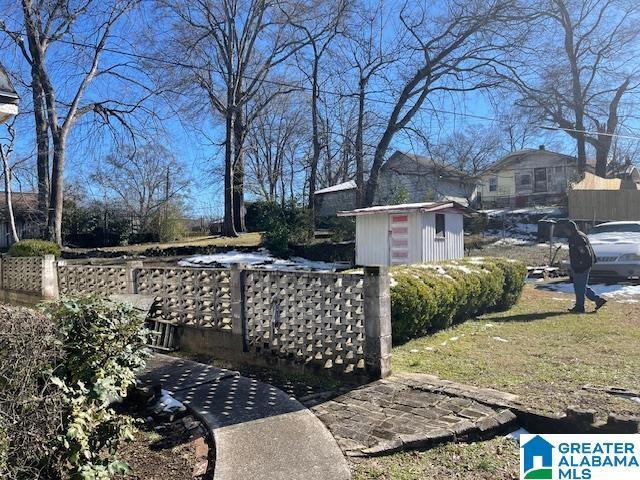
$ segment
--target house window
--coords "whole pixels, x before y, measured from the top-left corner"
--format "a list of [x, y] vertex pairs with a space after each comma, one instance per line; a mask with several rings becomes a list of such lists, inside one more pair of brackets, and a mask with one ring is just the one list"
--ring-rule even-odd
[[532, 184], [532, 177], [531, 173], [519, 173], [515, 175], [516, 185], [516, 193], [525, 192], [530, 192]]
[[498, 182], [498, 178], [496, 177], [491, 177], [489, 180], [489, 191], [492, 192], [496, 192], [497, 190]]
[[445, 214], [435, 214], [435, 234], [436, 238], [445, 238]]
[[547, 192], [547, 172], [546, 168], [535, 168], [534, 171], [534, 192]]

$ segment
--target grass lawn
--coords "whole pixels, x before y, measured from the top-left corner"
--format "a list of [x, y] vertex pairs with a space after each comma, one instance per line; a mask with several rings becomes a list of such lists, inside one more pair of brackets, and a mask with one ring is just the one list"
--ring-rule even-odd
[[[162, 249], [180, 247], [188, 247], [192, 246], [197, 247], [201, 246], [205, 247], [209, 246], [214, 247], [259, 247], [261, 244], [261, 237], [260, 233], [254, 232], [241, 234], [237, 237], [211, 236], [203, 236], [189, 237], [176, 242], [158, 243], [147, 243], [131, 245], [110, 247], [102, 247], [100, 250], [112, 252], [135, 253], [142, 253], [148, 249], [155, 248]], [[77, 252], [88, 252], [96, 249], [78, 248], [68, 249]]]
[[353, 480], [413, 480], [434, 479], [495, 480], [514, 480], [518, 478], [519, 464], [519, 447], [515, 441], [503, 438], [497, 438], [489, 441], [467, 444], [448, 444], [423, 452], [416, 451], [400, 453], [378, 458], [352, 459]]
[[573, 405], [596, 409], [600, 415], [610, 412], [640, 414], [640, 404], [604, 393], [591, 393], [580, 389], [586, 384], [601, 386], [616, 386], [640, 391], [640, 304], [618, 303], [611, 301], [599, 312], [576, 315], [565, 313], [574, 300], [570, 295], [541, 291], [527, 285], [520, 303], [509, 311], [486, 315], [432, 335], [411, 341], [393, 349], [393, 367], [396, 372], [403, 371], [434, 374], [444, 379], [485, 387], [490, 387], [520, 395], [522, 404], [543, 410], [561, 412], [568, 406]]

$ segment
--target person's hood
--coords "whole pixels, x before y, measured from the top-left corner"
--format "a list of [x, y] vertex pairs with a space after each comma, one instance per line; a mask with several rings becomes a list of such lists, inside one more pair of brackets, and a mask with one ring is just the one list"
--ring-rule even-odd
[[569, 233], [571, 235], [576, 235], [579, 231], [577, 224], [573, 221], [571, 221], [571, 220], [567, 222]]

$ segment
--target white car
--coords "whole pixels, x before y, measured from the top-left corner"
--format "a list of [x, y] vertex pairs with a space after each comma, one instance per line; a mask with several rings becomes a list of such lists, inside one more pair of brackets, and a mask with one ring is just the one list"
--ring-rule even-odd
[[608, 222], [595, 226], [589, 231], [588, 236], [598, 261], [592, 268], [592, 276], [598, 277], [633, 278], [640, 278], [640, 221], [625, 221], [623, 222]]

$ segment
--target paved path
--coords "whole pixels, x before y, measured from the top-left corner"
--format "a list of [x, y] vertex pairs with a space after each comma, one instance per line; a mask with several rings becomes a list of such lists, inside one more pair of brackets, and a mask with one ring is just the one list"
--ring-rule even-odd
[[243, 377], [239, 373], [168, 356], [157, 354], [148, 363], [147, 370], [139, 377], [143, 385], [162, 383], [163, 388], [171, 392], [175, 398], [186, 404], [206, 422], [214, 438], [216, 454], [214, 480], [256, 479], [291, 480], [345, 480], [350, 479], [349, 468], [334, 438], [314, 414], [296, 400], [273, 386]]
[[315, 414], [327, 425], [345, 454], [354, 456], [388, 454], [402, 449], [419, 448], [428, 448], [444, 442], [488, 438], [515, 428], [516, 416], [506, 407], [517, 397], [492, 390], [469, 387], [441, 380], [429, 375], [406, 375], [395, 376], [366, 385], [311, 407]]

